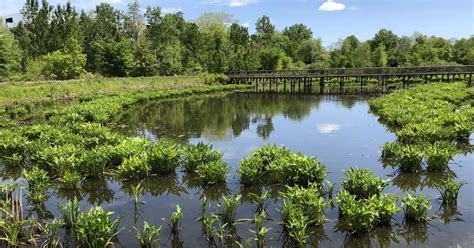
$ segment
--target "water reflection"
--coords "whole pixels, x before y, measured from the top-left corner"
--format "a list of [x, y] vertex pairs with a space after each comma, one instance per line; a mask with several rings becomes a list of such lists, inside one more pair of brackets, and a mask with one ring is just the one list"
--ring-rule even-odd
[[[204, 138], [210, 141], [227, 140], [234, 139], [253, 126], [258, 136], [266, 140], [275, 131], [274, 118], [281, 117], [296, 121], [300, 121], [309, 116], [312, 110], [318, 109], [321, 101], [334, 100], [344, 107], [351, 109], [355, 103], [361, 99], [356, 97], [295, 95], [257, 94], [233, 94], [226, 97], [218, 96], [211, 96], [181, 100], [153, 103], [143, 106], [136, 106], [120, 116], [117, 122], [119, 127], [123, 132], [134, 135], [140, 135], [155, 139], [159, 137], [171, 138], [185, 142], [193, 138]], [[321, 123], [316, 125], [321, 133], [330, 133], [340, 129], [340, 123]]]

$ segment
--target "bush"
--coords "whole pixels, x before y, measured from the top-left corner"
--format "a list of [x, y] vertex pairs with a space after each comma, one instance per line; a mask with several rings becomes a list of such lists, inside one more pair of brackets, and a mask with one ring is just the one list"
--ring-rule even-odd
[[307, 186], [311, 184], [311, 183], [315, 183], [318, 187], [322, 187], [322, 183], [325, 178], [327, 173], [323, 164], [317, 161], [315, 157], [308, 157], [305, 155], [298, 153], [290, 154], [282, 157], [275, 161], [270, 164], [271, 171], [276, 173], [277, 176], [274, 178], [279, 178], [280, 176], [284, 176], [284, 178], [287, 182], [298, 185]]

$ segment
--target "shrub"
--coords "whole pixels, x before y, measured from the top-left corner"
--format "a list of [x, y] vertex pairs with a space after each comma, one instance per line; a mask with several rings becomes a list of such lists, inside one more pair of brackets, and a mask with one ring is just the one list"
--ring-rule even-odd
[[151, 172], [154, 173], [173, 173], [179, 165], [180, 161], [180, 146], [176, 143], [172, 141], [166, 140], [159, 140], [148, 153], [148, 163], [150, 164]]
[[201, 142], [200, 142], [195, 145], [191, 144], [187, 146], [183, 149], [183, 154], [182, 159], [183, 165], [186, 171], [191, 172], [195, 171], [199, 165], [206, 164], [215, 161], [219, 161], [222, 157], [222, 153], [212, 149], [212, 145], [207, 145]]
[[201, 179], [206, 184], [212, 184], [225, 182], [227, 173], [228, 173], [229, 168], [228, 164], [222, 161], [215, 161], [211, 162], [199, 165], [196, 170], [197, 173]]
[[366, 199], [372, 197], [370, 196], [379, 195], [388, 185], [388, 181], [378, 177], [370, 170], [366, 168], [350, 168], [344, 172], [346, 178], [341, 183], [344, 189], [348, 191], [350, 194], [355, 195], [357, 199]]
[[113, 221], [109, 217], [114, 214], [111, 212], [105, 211], [100, 207], [94, 207], [84, 213], [81, 213], [78, 218], [75, 229], [75, 232], [78, 242], [87, 247], [100, 248], [109, 246], [113, 244], [113, 240], [118, 233], [119, 218]]
[[431, 200], [423, 196], [418, 196], [408, 193], [407, 195], [401, 198], [402, 204], [403, 202], [403, 207], [405, 214], [405, 218], [407, 221], [418, 222], [423, 222], [428, 220], [427, 214], [428, 212], [431, 208], [430, 206]]
[[463, 181], [457, 182], [451, 181], [449, 182], [445, 182], [438, 186], [438, 189], [441, 195], [441, 197], [443, 204], [456, 204], [457, 202], [458, 195], [461, 187], [467, 183]]

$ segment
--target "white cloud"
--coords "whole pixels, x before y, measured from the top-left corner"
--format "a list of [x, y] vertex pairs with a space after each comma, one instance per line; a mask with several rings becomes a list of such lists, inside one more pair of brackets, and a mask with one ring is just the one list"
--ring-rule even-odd
[[322, 124], [317, 124], [318, 131], [321, 133], [325, 134], [329, 134], [339, 130], [341, 127], [341, 125], [333, 123], [320, 123]]
[[240, 24], [244, 27], [248, 28], [249, 26], [249, 22], [244, 23]]
[[328, 0], [322, 4], [319, 8], [320, 11], [338, 11], [343, 10], [347, 7], [344, 4], [335, 2], [334, 0]]
[[170, 7], [166, 8], [167, 7], [163, 8], [162, 7], [161, 12], [165, 14], [170, 14], [180, 12], [181, 12], [184, 10], [180, 7]]
[[258, 0], [230, 0], [229, 6], [232, 7], [240, 7], [248, 5], [254, 3], [258, 2]]

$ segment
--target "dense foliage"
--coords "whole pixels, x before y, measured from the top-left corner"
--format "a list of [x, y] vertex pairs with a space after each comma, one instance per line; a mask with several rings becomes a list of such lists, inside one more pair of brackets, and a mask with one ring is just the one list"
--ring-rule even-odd
[[[7, 61], [5, 68], [0, 68], [0, 79], [13, 78], [17, 75], [22, 75], [23, 79], [65, 79], [76, 78], [88, 72], [108, 76], [141, 76], [191, 74], [203, 72], [220, 73], [230, 70], [341, 67], [391, 66], [463, 64], [474, 64], [474, 37], [452, 41], [438, 37], [424, 35], [417, 33], [410, 37], [398, 36], [389, 30], [382, 29], [367, 41], [361, 41], [354, 35], [348, 36], [329, 49], [323, 47], [321, 39], [315, 39], [313, 31], [304, 24], [295, 24], [280, 31], [275, 28], [269, 17], [263, 16], [255, 23], [256, 31], [253, 35], [230, 14], [208, 12], [194, 20], [186, 21], [181, 12], [166, 14], [158, 7], [148, 7], [144, 13], [138, 1], [131, 2], [126, 11], [115, 10], [109, 3], [98, 4], [93, 11], [78, 13], [71, 3], [54, 7], [49, 4], [47, 0], [28, 0], [22, 10], [23, 20], [11, 32], [3, 27], [0, 31], [0, 62]], [[79, 44], [70, 49], [71, 39]]]

